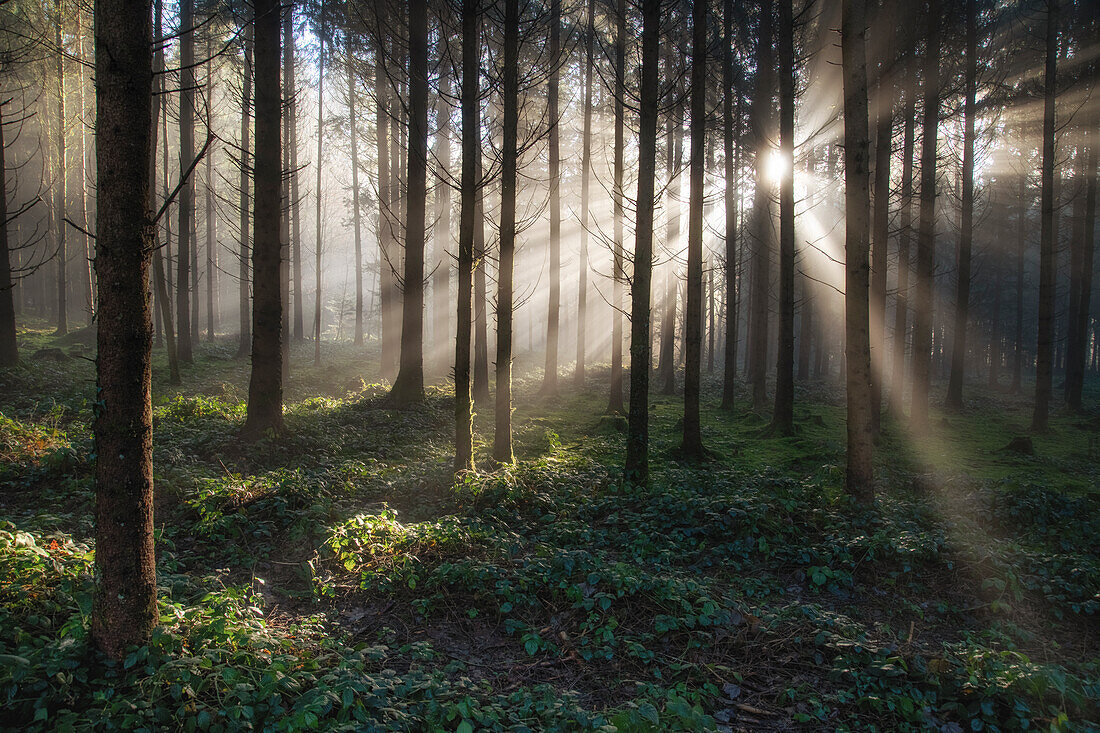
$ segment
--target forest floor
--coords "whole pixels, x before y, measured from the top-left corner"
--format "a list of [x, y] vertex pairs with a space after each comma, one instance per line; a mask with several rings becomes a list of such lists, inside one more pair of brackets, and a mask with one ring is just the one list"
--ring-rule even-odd
[[[81, 334], [59, 340], [34, 330], [21, 333], [24, 365], [0, 375], [0, 729], [52, 729], [487, 730], [1096, 730], [1100, 712], [1100, 416], [1057, 413], [1048, 434], [1034, 436], [1034, 456], [1005, 450], [1011, 438], [1026, 435], [1030, 399], [971, 386], [965, 415], [935, 412], [933, 436], [917, 438], [889, 417], [876, 453], [879, 498], [869, 510], [843, 495], [844, 431], [842, 393], [826, 384], [798, 389], [795, 437], [767, 437], [765, 419], [743, 408], [725, 415], [706, 399], [703, 435], [715, 458], [699, 467], [676, 463], [680, 397], [652, 397], [652, 482], [646, 491], [623, 487], [624, 419], [605, 415], [608, 367], [596, 367], [583, 390], [563, 378], [559, 397], [540, 396], [538, 371], [517, 368], [514, 466], [452, 482], [453, 393], [432, 387], [424, 404], [404, 412], [387, 408], [375, 349], [327, 344], [322, 368], [313, 366], [311, 344], [295, 350], [286, 397], [287, 437], [247, 445], [239, 439], [249, 372], [231, 340], [201, 345], [180, 389], [168, 388], [160, 351], [154, 381], [154, 458], [161, 623], [150, 645], [111, 665], [88, 643], [93, 535], [93, 364], [79, 355]], [[493, 415], [484, 407], [476, 420], [479, 466], [486, 467]], [[34, 359], [34, 351], [55, 345], [77, 358]], [[718, 376], [706, 376], [704, 395], [718, 395]], [[1100, 406], [1100, 385], [1090, 384], [1087, 405]]]

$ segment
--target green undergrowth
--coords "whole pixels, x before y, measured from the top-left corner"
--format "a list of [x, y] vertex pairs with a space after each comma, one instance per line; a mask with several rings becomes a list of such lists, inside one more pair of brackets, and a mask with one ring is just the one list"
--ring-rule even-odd
[[[294, 354], [284, 437], [242, 444], [248, 362], [234, 359], [235, 343], [202, 344], [180, 390], [155, 379], [154, 449], [160, 624], [150, 644], [111, 664], [92, 649], [88, 635], [94, 560], [90, 365], [81, 358], [0, 373], [0, 518], [0, 728], [39, 730], [620, 730], [1094, 730], [1100, 723], [1100, 664], [1097, 660], [1100, 577], [1100, 499], [1089, 418], [1057, 414], [1052, 434], [1034, 437], [1034, 457], [1001, 450], [1025, 423], [1018, 398], [975, 390], [971, 414], [938, 416], [935, 440], [914, 441], [891, 419], [878, 450], [879, 495], [873, 508], [860, 507], [843, 495], [843, 410], [834, 388], [824, 384], [800, 390], [794, 437], [767, 437], [765, 417], [704, 406], [704, 439], [716, 457], [700, 467], [675, 461], [681, 403], [672, 395], [652, 398], [652, 485], [643, 489], [624, 486], [619, 467], [625, 439], [621, 417], [603, 415], [608, 374], [597, 366], [586, 388], [541, 396], [539, 375], [519, 361], [515, 438], [517, 465], [451, 479], [452, 399], [445, 385], [414, 410], [392, 410], [377, 376], [377, 351], [334, 345], [326, 368], [311, 367], [311, 347]], [[493, 414], [478, 407], [475, 450], [486, 469]], [[56, 343], [41, 332], [24, 336], [37, 349]]]

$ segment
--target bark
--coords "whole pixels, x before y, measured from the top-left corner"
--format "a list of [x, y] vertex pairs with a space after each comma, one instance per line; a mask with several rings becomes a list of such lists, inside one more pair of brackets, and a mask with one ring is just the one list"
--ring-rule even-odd
[[240, 200], [239, 204], [240, 218], [239, 304], [240, 339], [237, 357], [242, 357], [247, 354], [251, 342], [250, 289], [249, 261], [250, 257], [250, 198], [249, 191], [251, 166], [250, 139], [251, 132], [252, 78], [252, 38], [253, 28], [250, 22], [244, 30], [244, 61], [242, 77], [241, 148]]
[[252, 365], [245, 429], [246, 436], [257, 438], [269, 432], [279, 433], [283, 430], [281, 342], [283, 334], [283, 300], [281, 290], [280, 188], [282, 148], [280, 132], [280, 7], [277, 0], [256, 0], [254, 26], [255, 100], [254, 222], [252, 257], [253, 285]]
[[[302, 241], [300, 221], [301, 207], [301, 198], [299, 194], [299, 177], [297, 129], [296, 39], [294, 25], [294, 8], [291, 4], [284, 24], [284, 89], [286, 109], [286, 154], [288, 162], [287, 174], [289, 178], [289, 213], [291, 229], [288, 244], [288, 269], [293, 280], [287, 287], [293, 298], [293, 310], [287, 309], [287, 315], [292, 314], [293, 341], [301, 343], [304, 339], [304, 293], [302, 269]], [[289, 329], [285, 335], [284, 349], [289, 349], [290, 335]]]
[[475, 179], [477, 183], [474, 201], [474, 253], [475, 261], [474, 284], [474, 321], [474, 356], [473, 397], [476, 403], [488, 403], [490, 399], [490, 392], [488, 370], [488, 307], [486, 266], [487, 268], [487, 253], [485, 241], [484, 218], [481, 153], [480, 144], [475, 153]]
[[7, 198], [3, 106], [0, 101], [0, 367], [8, 367], [15, 366], [19, 360], [16, 330], [16, 317], [14, 291], [14, 279], [12, 275], [12, 263], [8, 240], [8, 229]]
[[[194, 183], [192, 177], [181, 186], [178, 196], [176, 307], [179, 361], [188, 364], [193, 363], [193, 342], [191, 300], [191, 264], [194, 245]], [[193, 8], [195, 0], [179, 0], [181, 85], [179, 119], [179, 170], [181, 176], [189, 169], [195, 156], [194, 145], [194, 108], [195, 96]]]
[[614, 230], [613, 293], [612, 304], [613, 312], [610, 400], [606, 411], [614, 414], [623, 412], [622, 358], [623, 328], [622, 316], [624, 271], [623, 238], [624, 195], [623, 190], [624, 164], [624, 117], [626, 34], [626, 0], [617, 0], [616, 15], [614, 121], [614, 153], [613, 188]]
[[560, 0], [551, 0], [550, 62], [553, 66], [549, 82], [548, 94], [549, 136], [549, 151], [548, 170], [550, 191], [549, 196], [549, 282], [547, 331], [543, 393], [556, 394], [558, 387], [558, 352], [560, 305], [560, 243], [561, 216], [558, 97], [559, 93], [561, 4]]
[[750, 303], [747, 366], [754, 410], [764, 410], [767, 401], [766, 386], [767, 337], [768, 333], [772, 218], [771, 207], [772, 191], [767, 175], [767, 144], [772, 123], [771, 115], [774, 74], [772, 67], [772, 0], [761, 0], [761, 18], [757, 46], [757, 69], [751, 116], [752, 135], [756, 149], [755, 172], [755, 186], [751, 243], [751, 299]]
[[[357, 346], [363, 345], [364, 327], [363, 300], [363, 287], [362, 218], [359, 179], [359, 150], [358, 111], [354, 59], [350, 43], [347, 43], [345, 61], [347, 76], [349, 116], [349, 130], [352, 171], [352, 194], [355, 268], [355, 322], [352, 342]], [[349, 22], [353, 12], [350, 2], [347, 8]]]
[[870, 346], [872, 358], [872, 400], [871, 409], [873, 428], [876, 435], [880, 429], [884, 384], [886, 376], [885, 328], [887, 304], [886, 299], [889, 233], [890, 171], [892, 151], [893, 110], [895, 97], [892, 66], [894, 61], [897, 34], [895, 16], [899, 6], [888, 0], [883, 3], [879, 12], [887, 25], [885, 46], [882, 53], [876, 83], [876, 110], [875, 153], [873, 189], [871, 276], [870, 289]]
[[434, 233], [434, 257], [432, 278], [433, 300], [433, 331], [435, 372], [444, 377], [448, 371], [448, 361], [445, 346], [449, 336], [449, 314], [452, 308], [449, 299], [450, 262], [447, 252], [451, 239], [451, 190], [448, 172], [451, 166], [451, 108], [448, 99], [451, 94], [450, 78], [442, 71], [439, 82], [438, 113], [441, 119], [436, 136], [438, 150], [436, 156], [442, 175], [436, 187], [436, 221]]
[[705, 167], [706, 112], [706, 58], [707, 54], [706, 9], [707, 3], [697, 0], [693, 4], [693, 29], [691, 79], [691, 138], [687, 289], [685, 320], [685, 366], [684, 411], [681, 456], [688, 461], [700, 461], [706, 456], [702, 443], [700, 413], [701, 369], [703, 318], [703, 206]]
[[503, 138], [501, 184], [501, 208], [498, 276], [495, 423], [493, 458], [498, 464], [513, 463], [511, 425], [511, 381], [513, 301], [513, 267], [516, 227], [517, 146], [518, 120], [518, 64], [519, 0], [506, 0], [505, 12], [502, 103], [503, 107]]
[[847, 456], [846, 491], [862, 503], [872, 503], [874, 495], [872, 462], [873, 440], [871, 408], [871, 368], [869, 334], [869, 209], [870, 205], [867, 77], [865, 57], [866, 13], [865, 0], [844, 0], [842, 11], [842, 63], [844, 83], [845, 253], [845, 336], [847, 412]]
[[1055, 109], [1059, 11], [1058, 0], [1047, 0], [1046, 46], [1044, 80], [1044, 102], [1041, 179], [1040, 260], [1035, 401], [1031, 427], [1033, 431], [1044, 432], [1048, 429], [1049, 405], [1052, 393], [1052, 359], [1055, 275], [1055, 205], [1054, 182], [1055, 152]]
[[739, 94], [734, 85], [733, 45], [734, 41], [733, 28], [734, 0], [724, 0], [723, 11], [722, 73], [723, 85], [723, 140], [725, 184], [724, 196], [725, 212], [725, 262], [724, 275], [726, 315], [721, 410], [732, 410], [734, 406], [737, 366], [738, 315], [736, 307], [739, 295], [737, 291], [737, 182], [738, 168], [735, 164], [735, 135], [734, 97]]
[[667, 146], [667, 173], [669, 180], [666, 198], [668, 213], [666, 244], [670, 258], [665, 275], [664, 312], [662, 316], [658, 373], [657, 378], [662, 383], [661, 394], [673, 395], [676, 391], [675, 370], [675, 343], [677, 300], [679, 284], [676, 268], [676, 257], [679, 251], [680, 235], [680, 172], [682, 165], [683, 131], [682, 122], [682, 110], [678, 107], [670, 113], [668, 123]]
[[774, 433], [785, 436], [793, 433], [794, 377], [794, 317], [795, 213], [793, 164], [794, 154], [794, 94], [793, 0], [779, 0], [779, 44], [780, 153], [786, 164], [792, 167], [783, 177], [780, 183], [779, 302], [779, 317], [775, 404], [771, 426]]
[[401, 346], [399, 372], [389, 396], [394, 405], [404, 406], [421, 401], [424, 396], [423, 343], [425, 228], [427, 145], [428, 73], [427, 52], [427, 0], [410, 0], [408, 13], [409, 29], [409, 99], [408, 166], [403, 284]]
[[55, 29], [55, 43], [59, 51], [56, 57], [57, 90], [58, 96], [56, 111], [56, 162], [55, 181], [53, 185], [56, 233], [57, 239], [57, 325], [56, 334], [61, 335], [67, 334], [67, 265], [68, 255], [67, 248], [65, 215], [67, 192], [65, 149], [66, 136], [65, 125], [66, 106], [65, 101], [64, 50], [62, 34], [63, 11], [62, 0], [57, 0], [56, 6], [57, 18]]
[[97, 207], [96, 274], [99, 292], [97, 382], [97, 406], [94, 424], [95, 450], [96, 526], [95, 589], [90, 630], [96, 645], [112, 659], [120, 660], [129, 647], [147, 642], [158, 620], [154, 553], [151, 379], [152, 321], [149, 295], [149, 265], [154, 243], [150, 198], [153, 118], [151, 114], [153, 85], [151, 3], [98, 0], [95, 4]]
[[913, 428], [923, 432], [928, 426], [929, 390], [931, 377], [933, 312], [933, 282], [935, 258], [935, 228], [936, 166], [939, 111], [940, 0], [928, 0], [927, 45], [924, 62], [924, 107], [922, 115], [922, 138], [919, 223], [916, 261], [914, 314], [912, 348], [912, 377], [913, 387], [910, 418]]
[[915, 66], [911, 60], [908, 66], [908, 87], [905, 93], [899, 215], [897, 287], [895, 304], [894, 347], [890, 396], [894, 408], [900, 413], [904, 400], [907, 333], [908, 329], [910, 255], [912, 238], [913, 176], [915, 148], [916, 86]]
[[[642, 6], [642, 56], [639, 115], [639, 152], [636, 233], [633, 286], [631, 290], [631, 357], [630, 400], [625, 467], [625, 479], [638, 487], [648, 484], [648, 416], [650, 356], [650, 312], [654, 211], [654, 182], [656, 171], [659, 31], [661, 11], [661, 0], [644, 0]], [[620, 4], [620, 32], [626, 9]]]
[[480, 141], [479, 108], [479, 65], [480, 55], [479, 0], [464, 0], [461, 9], [462, 31], [462, 85], [461, 89], [462, 155], [458, 259], [458, 302], [454, 373], [455, 377], [455, 473], [474, 470], [473, 449], [473, 406], [470, 375], [471, 358], [472, 294], [472, 275], [474, 259], [474, 225], [477, 176], [475, 160]]
[[574, 380], [576, 387], [583, 387], [585, 380], [586, 335], [587, 327], [588, 249], [589, 205], [590, 185], [589, 178], [592, 162], [592, 100], [595, 32], [594, 19], [595, 0], [588, 0], [585, 42], [585, 78], [581, 184], [581, 237], [578, 270], [577, 356]]
[[[213, 342], [217, 323], [218, 294], [217, 217], [215, 201], [214, 158], [214, 148], [210, 147], [205, 158], [206, 170], [206, 200], [205, 204], [206, 230], [206, 275], [207, 297], [207, 340]], [[207, 68], [206, 109], [206, 122], [208, 130], [213, 130], [214, 120], [212, 100], [215, 90], [215, 83], [213, 75], [213, 44], [209, 32], [206, 47]]]
[[376, 58], [375, 77], [377, 148], [377, 187], [379, 203], [378, 237], [379, 249], [379, 290], [381, 345], [381, 367], [383, 377], [392, 378], [396, 371], [396, 357], [398, 353], [391, 313], [395, 312], [396, 284], [392, 260], [394, 236], [393, 216], [395, 195], [392, 186], [389, 133], [390, 121], [387, 111], [389, 105], [388, 78], [385, 66], [385, 50], [380, 42], [375, 51]]
[[322, 198], [323, 142], [324, 120], [323, 113], [325, 50], [325, 4], [321, 4], [320, 11], [319, 34], [318, 89], [317, 138], [315, 209], [315, 302], [313, 330], [314, 334], [314, 366], [320, 366], [321, 319], [323, 304], [322, 275], [322, 255], [323, 251], [322, 232]]
[[962, 169], [961, 223], [957, 267], [957, 283], [951, 368], [946, 403], [947, 409], [962, 410], [967, 348], [967, 330], [969, 321], [973, 230], [976, 85], [977, 25], [976, 0], [966, 0], [966, 47], [963, 154]]
[[1065, 395], [1066, 404], [1071, 409], [1079, 412], [1082, 408], [1082, 395], [1086, 362], [1088, 354], [1088, 329], [1095, 254], [1095, 235], [1097, 180], [1097, 168], [1094, 144], [1095, 129], [1094, 125], [1091, 132], [1086, 132], [1081, 157], [1084, 189], [1081, 204], [1082, 211], [1077, 212], [1078, 233], [1074, 241], [1075, 262], [1071, 267], [1071, 278], [1076, 281], [1076, 288], [1070, 288], [1074, 294], [1069, 321], [1069, 336], [1067, 340], [1067, 361]]

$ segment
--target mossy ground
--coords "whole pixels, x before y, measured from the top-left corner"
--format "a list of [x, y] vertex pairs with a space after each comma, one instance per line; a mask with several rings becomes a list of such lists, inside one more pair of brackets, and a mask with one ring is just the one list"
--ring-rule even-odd
[[[877, 451], [878, 500], [872, 510], [856, 506], [843, 495], [844, 408], [836, 387], [819, 383], [799, 389], [793, 438], [766, 437], [766, 416], [716, 410], [717, 381], [705, 384], [704, 439], [716, 457], [700, 467], [677, 464], [679, 397], [652, 397], [652, 486], [638, 491], [621, 483], [622, 422], [606, 416], [607, 367], [597, 367], [579, 390], [564, 377], [559, 397], [539, 396], [539, 374], [519, 360], [515, 416], [516, 466], [453, 481], [450, 470], [453, 396], [446, 386], [431, 389], [424, 405], [400, 412], [386, 407], [375, 348], [326, 344], [323, 367], [312, 367], [312, 345], [295, 352], [286, 392], [288, 436], [278, 441], [241, 442], [248, 368], [231, 339], [201, 345], [180, 389], [169, 389], [161, 351], [154, 379], [156, 505], [162, 622], [152, 643], [112, 666], [90, 649], [87, 637], [93, 539], [90, 426], [95, 374], [89, 360], [32, 361], [33, 351], [56, 343], [44, 328], [20, 334], [26, 366], [0, 372], [0, 693], [6, 711], [0, 726], [14, 728], [459, 730], [1087, 730], [1100, 723], [1097, 619], [1100, 611], [1100, 452], [1096, 416], [1058, 414], [1029, 457], [1002, 449], [1028, 426], [1029, 399], [971, 386], [965, 414], [934, 414], [930, 436], [909, 436], [902, 421], [888, 417]], [[476, 419], [478, 464], [487, 467], [492, 415], [482, 406]], [[1098, 385], [1090, 384], [1086, 404], [1100, 404]]]

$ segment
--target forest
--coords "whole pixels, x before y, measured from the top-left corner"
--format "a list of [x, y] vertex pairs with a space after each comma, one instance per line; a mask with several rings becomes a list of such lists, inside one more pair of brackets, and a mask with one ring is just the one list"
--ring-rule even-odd
[[1100, 731], [1100, 296], [1094, 275], [1100, 111], [1100, 0], [0, 0], [0, 731], [941, 731]]

